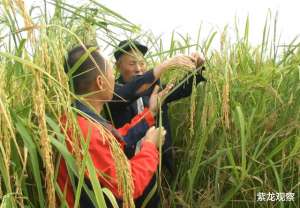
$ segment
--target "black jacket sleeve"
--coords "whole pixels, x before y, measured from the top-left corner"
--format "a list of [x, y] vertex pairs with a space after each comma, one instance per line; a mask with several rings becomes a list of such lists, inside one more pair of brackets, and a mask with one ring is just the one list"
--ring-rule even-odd
[[[109, 109], [106, 108], [106, 115], [107, 115], [111, 114], [107, 111], [114, 111], [115, 113], [123, 111], [129, 104], [144, 94], [148, 94], [151, 90], [152, 86], [155, 81], [155, 77], [153, 73], [153, 70], [146, 71], [143, 75], [137, 76], [132, 80], [130, 82], [122, 84], [123, 83], [116, 83], [115, 85], [114, 94], [112, 100], [108, 104]], [[110, 117], [109, 115], [108, 118]]]
[[142, 75], [137, 76], [131, 81], [127, 83], [123, 84], [117, 83], [115, 84], [114, 95], [112, 100], [115, 101], [122, 101], [126, 100], [130, 102], [131, 101], [136, 100], [140, 95], [142, 93], [145, 91], [154, 83], [155, 79], [153, 72], [153, 70], [149, 70]]
[[139, 94], [146, 90], [154, 83], [155, 79], [153, 72], [153, 70], [149, 70], [142, 75], [137, 76], [131, 81], [127, 83], [123, 84], [116, 83], [115, 88], [115, 93], [113, 97], [113, 100], [122, 100], [124, 99], [130, 101], [135, 100], [138, 98]]

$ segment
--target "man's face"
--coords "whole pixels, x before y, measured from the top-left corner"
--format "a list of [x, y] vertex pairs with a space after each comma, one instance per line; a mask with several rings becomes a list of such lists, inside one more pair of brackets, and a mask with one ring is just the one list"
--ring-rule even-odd
[[128, 53], [123, 54], [120, 58], [117, 63], [117, 67], [121, 74], [125, 82], [127, 82], [131, 80], [134, 76], [138, 75], [142, 75], [146, 70], [146, 64], [142, 53], [138, 51], [134, 50], [133, 51], [129, 51]]
[[106, 67], [105, 74], [106, 72], [105, 77], [105, 85], [107, 101], [110, 101], [112, 99], [114, 91], [115, 79], [114, 71], [113, 70], [112, 63], [110, 61], [106, 60]]

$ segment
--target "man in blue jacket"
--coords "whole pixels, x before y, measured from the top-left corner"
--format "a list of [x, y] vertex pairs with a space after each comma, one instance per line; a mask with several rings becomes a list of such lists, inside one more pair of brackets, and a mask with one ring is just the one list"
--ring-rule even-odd
[[[129, 121], [136, 115], [143, 111], [143, 109], [149, 105], [149, 98], [153, 90], [155, 84], [159, 84], [159, 79], [162, 74], [169, 69], [176, 67], [181, 67], [195, 69], [203, 65], [204, 60], [200, 58], [199, 54], [194, 54], [193, 56], [179, 55], [173, 58], [167, 60], [153, 69], [148, 71], [144, 60], [144, 56], [147, 52], [148, 48], [136, 41], [128, 40], [120, 41], [118, 48], [114, 54], [116, 61], [116, 66], [120, 73], [120, 77], [116, 80], [113, 101], [108, 104], [110, 116], [114, 124], [117, 128], [122, 126]], [[162, 164], [164, 165], [173, 177], [174, 175], [172, 144], [171, 132], [168, 115], [168, 104], [172, 102], [191, 95], [193, 83], [193, 76], [190, 76], [180, 87], [175, 90], [167, 97], [162, 105], [162, 124], [167, 131], [165, 142], [163, 146]], [[137, 143], [129, 147], [126, 148], [125, 152], [128, 158], [132, 158], [139, 148], [139, 144]], [[157, 193], [150, 202], [149, 207], [156, 207], [159, 202], [159, 197]], [[201, 69], [196, 74], [196, 84], [198, 84], [206, 79], [201, 74]], [[145, 198], [154, 186], [155, 178], [153, 178], [152, 183], [145, 191]]]

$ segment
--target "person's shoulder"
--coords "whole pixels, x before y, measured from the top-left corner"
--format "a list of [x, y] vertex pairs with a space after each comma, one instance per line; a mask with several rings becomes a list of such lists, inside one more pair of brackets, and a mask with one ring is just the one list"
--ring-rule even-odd
[[87, 118], [81, 115], [77, 115], [77, 121], [79, 126], [81, 130], [84, 134], [91, 133], [95, 133], [95, 131], [98, 131], [97, 128], [98, 130], [97, 126], [97, 122], [92, 120], [92, 119]]

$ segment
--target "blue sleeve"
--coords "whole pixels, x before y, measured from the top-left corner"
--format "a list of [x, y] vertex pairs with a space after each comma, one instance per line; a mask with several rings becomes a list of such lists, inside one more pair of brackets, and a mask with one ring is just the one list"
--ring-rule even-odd
[[133, 127], [128, 131], [127, 135], [123, 136], [123, 138], [127, 146], [137, 145], [135, 144], [144, 137], [149, 127], [144, 118], [142, 121], [141, 121]]
[[154, 73], [153, 75], [153, 70], [149, 70], [142, 75], [137, 76], [131, 81], [127, 83], [123, 84], [117, 83], [115, 84], [114, 95], [112, 100], [115, 101], [120, 101], [124, 100], [129, 101], [129, 102], [137, 99], [140, 95], [142, 93], [148, 89], [152, 86], [155, 80]]

